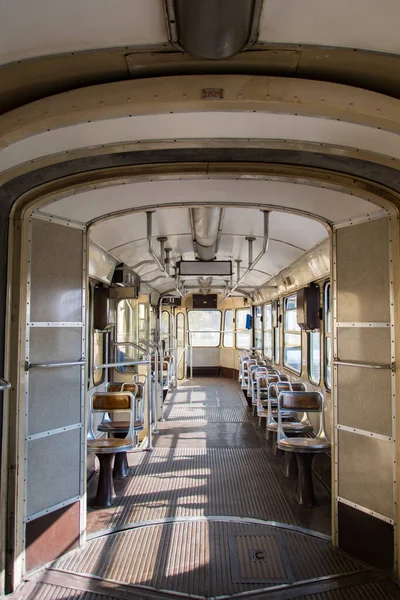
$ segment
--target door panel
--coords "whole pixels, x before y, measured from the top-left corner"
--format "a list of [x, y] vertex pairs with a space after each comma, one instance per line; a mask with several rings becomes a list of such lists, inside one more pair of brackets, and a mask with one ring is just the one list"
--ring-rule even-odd
[[40, 566], [32, 553], [32, 548], [40, 554], [42, 548], [46, 557], [58, 555], [55, 546], [60, 547], [60, 538], [56, 543], [47, 529], [42, 515], [54, 514], [75, 502], [80, 508], [71, 512], [74, 516], [75, 522], [61, 532], [61, 547], [70, 547], [78, 541], [83, 527], [81, 499], [83, 495], [84, 486], [83, 482], [85, 442], [84, 413], [85, 371], [84, 364], [85, 342], [85, 234], [83, 230], [39, 219], [33, 218], [30, 227], [28, 266], [25, 396], [25, 467], [24, 518], [26, 539], [36, 538], [26, 549], [26, 565]]
[[[391, 308], [392, 286], [390, 275], [391, 261], [390, 219], [386, 218], [341, 228], [334, 233], [334, 241], [334, 338], [335, 450], [335, 502], [336, 534], [339, 545], [348, 551], [357, 553], [358, 540], [364, 535], [367, 539], [371, 520], [380, 527], [394, 526], [394, 402], [394, 371], [392, 367], [394, 356], [393, 312]], [[355, 528], [348, 532], [349, 522], [341, 522], [339, 504], [350, 506], [357, 512], [350, 526]], [[392, 546], [390, 555], [394, 563], [394, 550]], [[382, 551], [387, 553], [387, 549], [377, 549], [377, 555]], [[341, 539], [346, 540], [346, 545], [342, 546]]]

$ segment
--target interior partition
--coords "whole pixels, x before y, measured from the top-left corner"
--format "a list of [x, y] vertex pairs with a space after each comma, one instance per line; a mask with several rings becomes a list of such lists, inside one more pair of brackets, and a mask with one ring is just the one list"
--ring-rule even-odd
[[391, 569], [395, 567], [394, 537], [395, 519], [395, 394], [393, 300], [393, 281], [391, 252], [390, 219], [386, 218], [340, 228], [334, 233], [334, 289], [335, 293], [334, 322], [334, 363], [335, 431], [335, 509], [337, 542], [341, 548], [379, 567]]

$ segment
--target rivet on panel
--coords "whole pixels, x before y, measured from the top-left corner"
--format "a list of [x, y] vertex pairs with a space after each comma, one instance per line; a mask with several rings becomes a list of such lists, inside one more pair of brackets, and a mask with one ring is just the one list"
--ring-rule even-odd
[[266, 98], [269, 99], [270, 98], [270, 94], [266, 94]]
[[24, 124], [24, 120], [22, 119], [20, 119], [19, 122], [19, 124]]
[[131, 97], [127, 97], [127, 102], [131, 102]]
[[325, 103], [327, 101], [325, 99], [321, 99], [321, 103]]

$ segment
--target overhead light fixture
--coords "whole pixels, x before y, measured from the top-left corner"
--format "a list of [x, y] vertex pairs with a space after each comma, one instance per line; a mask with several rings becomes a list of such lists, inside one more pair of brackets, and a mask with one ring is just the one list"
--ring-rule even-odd
[[228, 59], [254, 44], [257, 40], [262, 4], [262, 0], [164, 0], [167, 21], [171, 43], [195, 58], [206, 59]]

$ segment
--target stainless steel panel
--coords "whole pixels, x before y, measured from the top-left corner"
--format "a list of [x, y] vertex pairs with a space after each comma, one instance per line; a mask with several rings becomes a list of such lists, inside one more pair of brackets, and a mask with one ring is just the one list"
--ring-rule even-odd
[[81, 367], [75, 366], [73, 367], [61, 367], [57, 369], [41, 370], [32, 369], [30, 376], [28, 419], [28, 434], [30, 435], [81, 422], [80, 396], [81, 392]]
[[358, 367], [347, 367], [341, 366], [338, 370], [338, 420], [340, 424], [388, 436], [392, 436], [391, 391], [391, 374], [390, 370], [382, 371], [366, 369]]
[[387, 517], [393, 518], [393, 493], [392, 446], [391, 442], [363, 436], [339, 430], [339, 496], [370, 509]]
[[338, 313], [337, 318], [339, 322], [390, 322], [389, 291], [389, 244], [388, 219], [380, 219], [337, 230], [337, 255]]
[[72, 361], [76, 361], [81, 358], [82, 348], [82, 328], [49, 328], [31, 328], [30, 333], [30, 363], [50, 363]]
[[79, 429], [27, 442], [28, 448], [27, 459], [28, 463], [27, 474], [27, 513], [28, 517], [52, 506], [68, 500], [80, 494], [80, 480], [79, 476], [81, 455], [81, 430]]
[[337, 334], [338, 342], [338, 356], [341, 361], [353, 361], [369, 363], [390, 364], [391, 360], [390, 343], [390, 327], [380, 328], [352, 327], [350, 328], [338, 328]]
[[31, 311], [30, 320], [39, 322], [50, 321], [60, 322], [67, 321], [73, 322], [82, 320], [82, 271], [83, 249], [83, 231], [40, 220], [33, 219], [32, 228], [31, 283]]
[[193, 348], [193, 367], [206, 366], [220, 366], [220, 348]]

